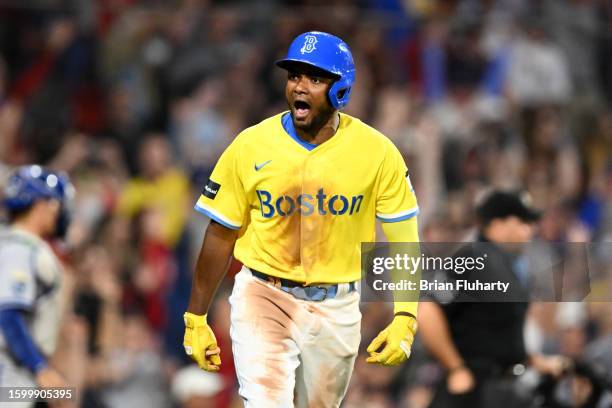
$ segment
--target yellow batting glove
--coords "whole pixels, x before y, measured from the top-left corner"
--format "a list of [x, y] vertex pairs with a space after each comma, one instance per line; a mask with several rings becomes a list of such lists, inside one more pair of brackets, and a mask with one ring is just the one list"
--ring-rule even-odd
[[206, 321], [206, 315], [197, 315], [187, 312], [184, 314], [185, 328], [184, 342], [183, 344], [186, 352], [198, 365], [202, 369], [208, 371], [218, 371], [221, 364], [220, 353], [214, 333]]
[[[369, 363], [375, 363], [387, 366], [392, 366], [400, 364], [408, 359], [411, 352], [411, 348], [417, 328], [417, 322], [414, 317], [402, 315], [396, 315], [393, 320], [371, 343], [366, 350], [371, 355], [365, 360]], [[384, 348], [379, 352], [376, 351], [384, 344]]]

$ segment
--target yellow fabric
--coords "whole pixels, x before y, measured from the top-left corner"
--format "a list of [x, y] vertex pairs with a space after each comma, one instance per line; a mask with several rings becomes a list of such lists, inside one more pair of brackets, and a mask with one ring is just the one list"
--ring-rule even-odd
[[407, 176], [407, 168], [400, 153], [388, 138], [355, 118], [341, 113], [339, 128], [331, 139], [310, 150], [287, 133], [281, 124], [282, 114], [278, 114], [242, 132], [223, 153], [195, 207], [199, 211], [231, 228], [240, 229], [234, 252], [235, 257], [247, 266], [270, 275], [306, 283], [330, 283], [360, 280], [360, 242], [375, 241], [375, 217], [387, 222], [392, 222], [411, 217], [418, 212], [417, 201]]
[[174, 246], [180, 237], [186, 222], [188, 204], [190, 197], [189, 180], [181, 171], [173, 169], [153, 181], [140, 178], [136, 178], [129, 181], [120, 196], [117, 208], [118, 213], [131, 218], [143, 210], [156, 211], [160, 218], [161, 229], [160, 235], [164, 242], [170, 246]]
[[217, 342], [214, 333], [206, 321], [207, 315], [197, 315], [187, 312], [184, 315], [185, 328], [184, 345], [186, 353], [197, 363], [199, 367], [207, 371], [217, 371], [221, 361], [220, 357], [218, 353], [206, 356], [206, 351], [213, 351], [218, 350]]
[[[417, 327], [417, 323], [414, 318], [407, 316], [396, 316], [393, 320], [371, 343], [366, 350], [371, 355], [365, 360], [369, 363], [376, 363], [389, 366], [400, 364], [409, 358]], [[384, 344], [384, 348], [379, 352], [376, 351]]]
[[[382, 228], [384, 233], [387, 238], [388, 242], [410, 242], [417, 243], [419, 242], [417, 218], [414, 217], [407, 220], [394, 223], [383, 223]], [[416, 317], [418, 308], [418, 302], [396, 301], [394, 303], [394, 313], [401, 312], [406, 312], [410, 313]], [[415, 253], [409, 255], [420, 256], [420, 251], [418, 250], [418, 246], [410, 247]], [[417, 283], [420, 277], [420, 274], [413, 275]]]

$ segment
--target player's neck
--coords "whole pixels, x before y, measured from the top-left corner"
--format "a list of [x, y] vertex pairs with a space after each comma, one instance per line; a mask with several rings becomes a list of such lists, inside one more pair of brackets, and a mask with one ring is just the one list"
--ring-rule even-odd
[[322, 126], [308, 131], [301, 129], [296, 129], [298, 136], [303, 140], [307, 142], [312, 144], [319, 145], [332, 138], [335, 134], [339, 126], [340, 119], [339, 114], [336, 110], [330, 117], [327, 121], [322, 124]]
[[15, 221], [12, 226], [17, 229], [39, 237], [40, 238], [44, 237], [44, 232], [40, 226], [40, 223], [33, 219], [33, 217], [28, 217]]

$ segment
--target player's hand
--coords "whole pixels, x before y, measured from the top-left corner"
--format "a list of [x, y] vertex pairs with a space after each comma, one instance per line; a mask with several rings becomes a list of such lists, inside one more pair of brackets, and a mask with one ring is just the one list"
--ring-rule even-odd
[[533, 367], [541, 374], [550, 375], [554, 377], [560, 377], [572, 364], [570, 359], [566, 357], [559, 355], [540, 355], [536, 354], [530, 356], [530, 360]]
[[209, 371], [218, 371], [220, 367], [221, 363], [220, 353], [214, 333], [206, 321], [206, 315], [197, 315], [187, 312], [184, 315], [185, 326], [184, 347], [186, 352], [198, 365], [202, 369]]
[[[409, 358], [411, 352], [411, 348], [417, 328], [417, 322], [413, 317], [407, 316], [396, 316], [393, 320], [371, 343], [366, 350], [371, 355], [365, 360], [369, 363], [375, 363], [387, 366], [391, 366], [403, 363]], [[380, 352], [376, 351], [385, 343], [384, 347]]]
[[40, 389], [41, 388], [63, 388], [68, 386], [65, 380], [59, 372], [52, 368], [47, 366], [39, 370], [36, 374], [36, 381]]
[[467, 367], [463, 366], [452, 370], [449, 374], [447, 378], [447, 387], [449, 392], [453, 394], [463, 394], [469, 392], [475, 385], [475, 380], [471, 371]]

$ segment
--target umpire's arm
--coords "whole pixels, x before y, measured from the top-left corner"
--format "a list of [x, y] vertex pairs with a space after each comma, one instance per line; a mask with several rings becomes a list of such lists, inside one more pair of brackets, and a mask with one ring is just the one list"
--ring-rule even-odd
[[422, 340], [427, 348], [442, 365], [450, 372], [458, 369], [464, 366], [464, 362], [455, 345], [452, 339], [447, 318], [440, 305], [432, 301], [423, 301], [419, 306], [419, 322]]
[[450, 392], [455, 393], [463, 393], [468, 391], [474, 387], [474, 379], [472, 373], [467, 367], [456, 346], [452, 338], [447, 318], [441, 306], [433, 301], [425, 301], [420, 303], [419, 308], [419, 323], [420, 331], [423, 342], [426, 347], [434, 356], [447, 370], [447, 385]]

